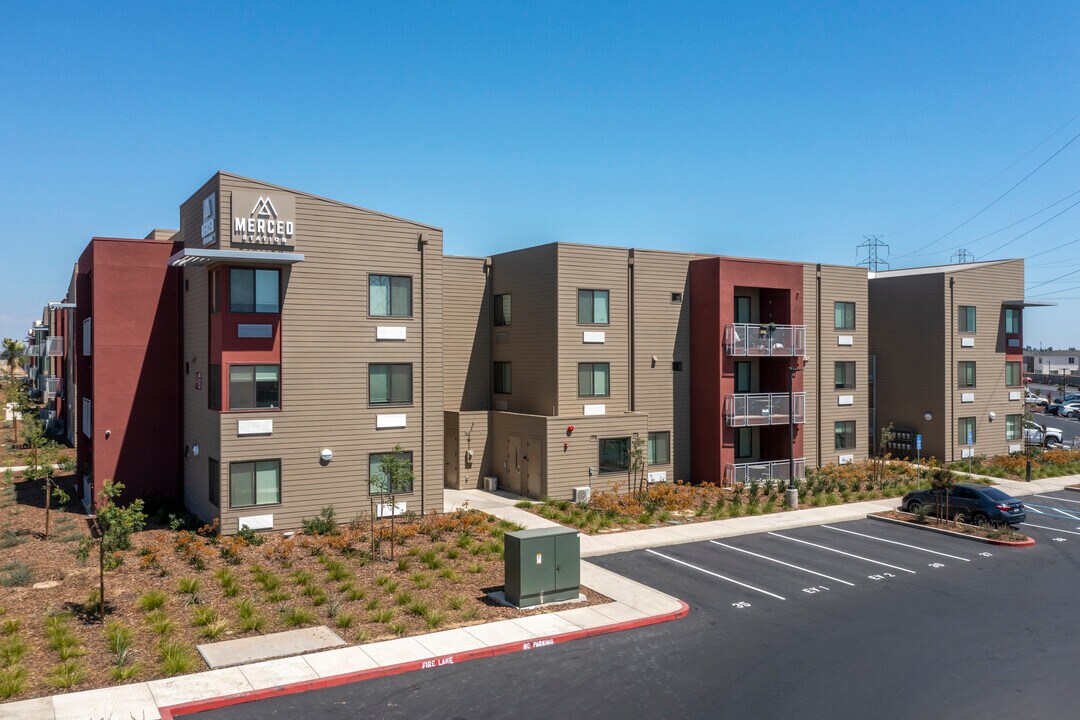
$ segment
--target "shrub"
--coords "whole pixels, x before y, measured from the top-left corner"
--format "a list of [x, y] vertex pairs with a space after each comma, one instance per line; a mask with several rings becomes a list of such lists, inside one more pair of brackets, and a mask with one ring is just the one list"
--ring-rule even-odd
[[196, 578], [185, 577], [178, 580], [177, 584], [178, 592], [192, 596], [196, 596], [199, 588], [199, 580]]
[[440, 611], [430, 610], [423, 615], [423, 618], [429, 629], [436, 629], [446, 622], [446, 613]]
[[418, 572], [410, 576], [410, 581], [419, 589], [425, 589], [431, 586], [432, 582], [430, 577], [423, 573]]
[[346, 612], [339, 612], [334, 619], [336, 627], [340, 629], [349, 629], [355, 624], [355, 616]]
[[408, 630], [407, 626], [403, 623], [399, 622], [393, 622], [388, 624], [388, 628], [393, 634], [400, 636], [404, 636], [408, 634]]
[[116, 665], [122, 665], [126, 664], [126, 659], [134, 644], [134, 632], [128, 627], [119, 622], [114, 621], [106, 624], [105, 631], [109, 649], [117, 656]]
[[422, 617], [429, 611], [430, 605], [426, 601], [418, 600], [414, 600], [405, 607], [406, 611], [415, 616]]
[[240, 626], [243, 631], [250, 632], [256, 632], [261, 631], [264, 625], [264, 620], [258, 613], [255, 605], [253, 601], [249, 599], [245, 599], [236, 603], [236, 607], [240, 620]]
[[200, 634], [204, 637], [210, 639], [216, 639], [222, 635], [228, 628], [227, 623], [221, 620], [218, 620], [202, 627]]
[[193, 625], [206, 627], [218, 621], [218, 613], [213, 607], [207, 606], [199, 606], [194, 608], [193, 615]]
[[243, 541], [247, 544], [253, 546], [260, 546], [265, 542], [265, 538], [254, 530], [245, 525], [236, 533], [235, 537]]
[[25, 657], [29, 650], [28, 646], [24, 640], [18, 636], [10, 636], [0, 643], [0, 667], [9, 668], [16, 665]]
[[16, 665], [0, 670], [0, 699], [6, 700], [23, 692], [26, 688], [27, 671], [24, 667]]
[[185, 645], [177, 641], [163, 641], [159, 648], [162, 672], [168, 676], [189, 673], [194, 667], [194, 658], [189, 648]]
[[109, 673], [110, 679], [114, 682], [123, 682], [129, 680], [137, 675], [141, 668], [137, 663], [134, 664], [114, 665], [109, 668]]
[[149, 612], [163, 607], [167, 601], [167, 596], [163, 591], [157, 590], [152, 590], [139, 597], [136, 604], [138, 608], [144, 612]]
[[82, 683], [87, 677], [88, 673], [84, 665], [78, 661], [74, 660], [68, 660], [55, 667], [49, 672], [47, 682], [50, 686], [62, 689], [71, 689]]
[[34, 582], [34, 576], [32, 568], [27, 563], [17, 562], [14, 562], [3, 565], [0, 569], [0, 586], [7, 587], [27, 586]]
[[376, 610], [370, 613], [369, 618], [371, 622], [384, 624], [390, 622], [394, 616], [394, 610], [387, 608]]
[[153, 632], [162, 637], [171, 634], [175, 626], [173, 622], [163, 610], [159, 609], [148, 613], [146, 617], [146, 621]]
[[346, 593], [346, 598], [350, 601], [357, 601], [365, 599], [366, 594], [364, 590], [359, 588], [350, 588]]
[[313, 518], [309, 518], [302, 521], [303, 532], [308, 535], [331, 535], [337, 533], [337, 525], [334, 507], [331, 505], [321, 509], [319, 515]]
[[314, 620], [314, 616], [308, 611], [302, 608], [294, 608], [287, 608], [283, 613], [282, 620], [287, 626], [295, 628], [311, 624]]
[[15, 634], [20, 629], [20, 622], [16, 619], [8, 619], [0, 623], [0, 634], [7, 636]]
[[482, 572], [482, 567], [480, 563], [470, 563], [466, 568], [467, 572], [475, 574]]
[[348, 578], [350, 574], [345, 564], [340, 561], [334, 560], [335, 561], [330, 561], [325, 564], [327, 574], [326, 576], [329, 581], [339, 581]]

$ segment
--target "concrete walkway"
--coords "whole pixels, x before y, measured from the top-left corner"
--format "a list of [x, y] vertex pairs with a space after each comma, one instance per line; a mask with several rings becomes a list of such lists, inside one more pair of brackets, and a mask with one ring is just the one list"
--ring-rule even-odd
[[[581, 584], [614, 600], [610, 603], [588, 607], [569, 607], [553, 612], [525, 610], [519, 618], [411, 637], [265, 661], [177, 677], [0, 705], [0, 720], [171, 720], [174, 716], [275, 695], [286, 694], [517, 651], [529, 651], [583, 637], [677, 619], [689, 611], [682, 601], [584, 561], [581, 568]], [[872, 501], [595, 536], [581, 536], [582, 555], [590, 556], [862, 518], [868, 513], [897, 508], [897, 499]], [[446, 490], [446, 510], [467, 505], [529, 528], [552, 526], [556, 524], [513, 506], [521, 498], [505, 493]], [[1055, 491], [1080, 482], [1080, 475], [1024, 482], [991, 479], [1005, 491], [1017, 497]]]

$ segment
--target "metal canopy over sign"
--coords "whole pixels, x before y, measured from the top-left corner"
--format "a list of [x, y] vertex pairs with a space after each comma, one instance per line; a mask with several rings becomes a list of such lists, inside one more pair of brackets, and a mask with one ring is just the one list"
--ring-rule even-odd
[[252, 245], [295, 246], [296, 217], [295, 206], [295, 196], [289, 193], [279, 192], [272, 193], [242, 190], [234, 190], [231, 195], [231, 220], [230, 224], [231, 240], [232, 245]]

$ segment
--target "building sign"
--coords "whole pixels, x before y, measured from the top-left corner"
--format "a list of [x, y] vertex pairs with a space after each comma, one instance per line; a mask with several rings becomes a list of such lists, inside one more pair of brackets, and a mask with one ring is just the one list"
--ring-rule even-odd
[[202, 375], [201, 371], [196, 371], [195, 376], [195, 389], [199, 392], [202, 388]]
[[251, 191], [233, 191], [231, 201], [231, 232], [232, 244], [250, 244], [288, 246], [294, 244], [295, 222], [295, 197], [287, 193], [262, 193]]
[[216, 193], [212, 193], [207, 197], [203, 199], [202, 206], [203, 213], [202, 216], [201, 234], [203, 246], [211, 245], [217, 242], [217, 200]]

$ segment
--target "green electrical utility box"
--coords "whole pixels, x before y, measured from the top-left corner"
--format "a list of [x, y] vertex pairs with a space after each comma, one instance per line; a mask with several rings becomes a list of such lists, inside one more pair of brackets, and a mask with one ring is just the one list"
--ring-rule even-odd
[[516, 607], [529, 607], [551, 602], [578, 599], [580, 592], [580, 539], [578, 531], [567, 528], [558, 527], [528, 530], [506, 533], [504, 539], [505, 596], [507, 601]]

